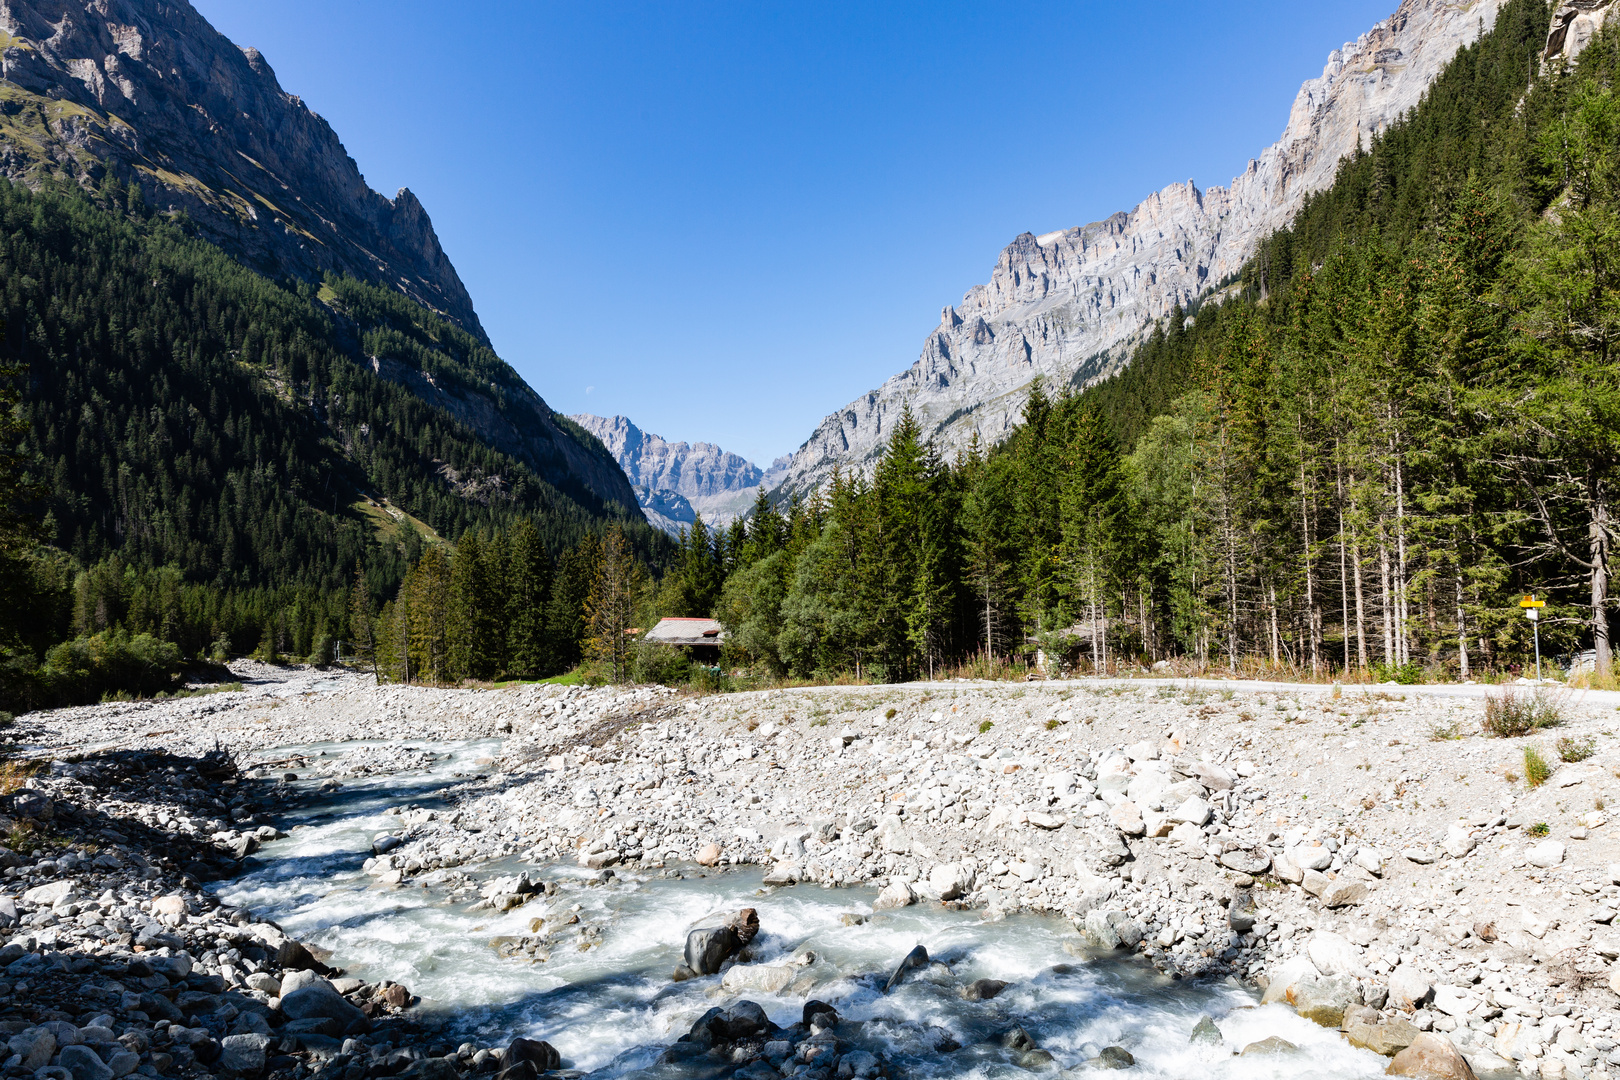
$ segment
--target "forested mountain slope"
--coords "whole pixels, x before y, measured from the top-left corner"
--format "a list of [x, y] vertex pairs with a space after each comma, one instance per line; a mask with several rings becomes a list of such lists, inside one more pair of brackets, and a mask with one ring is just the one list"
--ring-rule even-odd
[[[433, 538], [533, 522], [541, 552], [556, 556], [611, 521], [624, 521], [634, 545], [655, 561], [666, 542], [643, 523], [633, 504], [606, 502], [573, 471], [559, 447], [547, 459], [527, 443], [522, 457], [486, 440], [458, 414], [467, 389], [499, 384], [505, 366], [474, 338], [401, 295], [345, 277], [319, 285], [272, 283], [165, 217], [129, 209], [122, 188], [96, 200], [76, 190], [37, 192], [0, 180], [0, 307], [5, 361], [21, 365], [22, 411], [45, 548], [27, 560], [26, 589], [11, 575], [14, 604], [4, 614], [5, 645], [38, 652], [66, 636], [122, 626], [151, 631], [195, 654], [219, 640], [224, 651], [243, 652], [268, 638], [274, 650], [306, 652], [314, 638], [347, 636], [351, 582], [363, 569], [373, 607], [401, 578], [408, 560]], [[557, 428], [603, 459], [624, 486], [622, 474], [596, 441], [558, 417]], [[503, 421], [509, 401], [492, 392], [486, 426]]]
[[[0, 172], [31, 187], [52, 179], [95, 193], [104, 205], [133, 198], [162, 213], [184, 212], [190, 232], [273, 280], [294, 279], [318, 285], [329, 274], [378, 286], [374, 298], [344, 297], [370, 329], [363, 346], [377, 373], [451, 413], [484, 440], [565, 491], [582, 486], [596, 499], [633, 508], [636, 496], [609, 454], [558, 415], [492, 352], [470, 300], [420, 204], [407, 189], [390, 201], [369, 188], [329, 125], [279, 85], [265, 58], [253, 49], [238, 49], [187, 4], [153, 0], [13, 0], [0, 6]], [[428, 335], [468, 376], [440, 385], [418, 356], [394, 357], [372, 339], [393, 342], [386, 327], [394, 322], [416, 323], [418, 305], [440, 315]]]

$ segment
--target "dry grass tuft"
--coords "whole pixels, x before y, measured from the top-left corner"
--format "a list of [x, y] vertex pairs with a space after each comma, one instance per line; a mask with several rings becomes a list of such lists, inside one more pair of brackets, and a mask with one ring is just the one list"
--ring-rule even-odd
[[1538, 787], [1550, 777], [1552, 770], [1538, 748], [1532, 745], [1526, 745], [1523, 750], [1524, 771], [1527, 784], [1532, 788]]

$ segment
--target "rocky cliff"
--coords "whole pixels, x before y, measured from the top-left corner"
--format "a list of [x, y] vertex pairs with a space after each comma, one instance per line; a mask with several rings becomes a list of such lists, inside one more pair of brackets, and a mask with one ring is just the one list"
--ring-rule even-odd
[[[873, 465], [902, 407], [908, 402], [929, 435], [947, 452], [967, 444], [974, 432], [992, 444], [1016, 424], [1031, 382], [1039, 375], [1056, 384], [1083, 384], [1118, 369], [1145, 330], [1179, 304], [1186, 305], [1237, 273], [1262, 238], [1290, 221], [1307, 195], [1331, 184], [1339, 161], [1414, 105], [1447, 61], [1493, 23], [1503, 0], [1403, 0], [1396, 14], [1330, 54], [1321, 76], [1301, 86], [1281, 139], [1258, 157], [1229, 186], [1200, 189], [1191, 181], [1169, 185], [1130, 210], [1089, 225], [1018, 237], [1002, 252], [987, 283], [970, 289], [958, 305], [945, 307], [916, 364], [825, 419], [793, 457], [781, 490], [806, 492], [824, 483], [834, 466], [865, 471]], [[1583, 12], [1581, 31], [1592, 18]]]
[[692, 522], [695, 513], [701, 513], [708, 524], [722, 527], [747, 511], [761, 485], [773, 487], [786, 470], [786, 458], [763, 470], [740, 456], [709, 443], [670, 442], [657, 435], [645, 432], [624, 416], [606, 418], [589, 414], [574, 414], [568, 418], [601, 441], [635, 486], [638, 502], [650, 523], [673, 534]]
[[329, 125], [279, 84], [268, 62], [255, 49], [234, 46], [183, 0], [0, 0], [0, 175], [33, 184], [50, 175], [93, 186], [110, 160], [116, 178], [139, 182], [148, 205], [186, 211], [201, 235], [272, 278], [291, 274], [311, 280], [332, 270], [398, 289], [484, 339], [472, 301], [445, 253], [419, 200], [405, 188], [392, 201], [371, 189]]

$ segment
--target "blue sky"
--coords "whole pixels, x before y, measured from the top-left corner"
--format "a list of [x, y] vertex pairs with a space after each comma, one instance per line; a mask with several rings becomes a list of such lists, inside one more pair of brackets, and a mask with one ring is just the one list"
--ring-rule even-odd
[[408, 185], [425, 203], [498, 351], [559, 411], [622, 414], [665, 438], [714, 442], [762, 463], [798, 447], [822, 418], [914, 362], [941, 308], [987, 277], [1002, 247], [1021, 231], [1040, 233], [1100, 219], [1172, 181], [1225, 184], [1280, 134], [1299, 83], [1319, 74], [1328, 52], [1390, 14], [1397, 0], [1092, 3], [543, 3], [430, 0], [192, 0], [232, 41], [261, 49], [284, 86], [331, 122], [372, 187], [390, 195]]

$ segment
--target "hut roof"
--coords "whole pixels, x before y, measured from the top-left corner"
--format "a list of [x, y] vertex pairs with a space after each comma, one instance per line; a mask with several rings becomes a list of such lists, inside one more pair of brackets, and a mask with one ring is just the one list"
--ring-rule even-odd
[[717, 645], [725, 641], [725, 631], [717, 620], [705, 618], [664, 618], [643, 639], [655, 643], [671, 645]]

